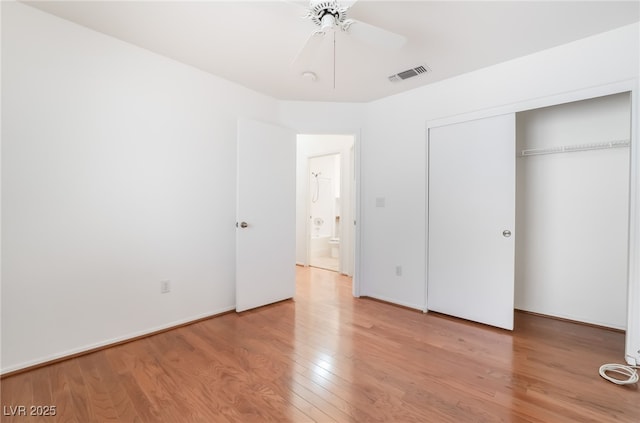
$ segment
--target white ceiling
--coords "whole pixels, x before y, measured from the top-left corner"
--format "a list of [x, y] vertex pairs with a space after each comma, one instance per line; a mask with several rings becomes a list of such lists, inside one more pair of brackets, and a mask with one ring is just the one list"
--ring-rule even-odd
[[[344, 33], [336, 34], [335, 90], [333, 86], [333, 54], [330, 42], [325, 42], [310, 70], [319, 76], [315, 83], [300, 76], [303, 69], [295, 69], [291, 63], [315, 26], [302, 18], [306, 2], [262, 1], [24, 1], [29, 5], [235, 82], [279, 99], [321, 101], [364, 102], [380, 98], [636, 22], [640, 19], [639, 1], [533, 1], [464, 2], [458, 1], [385, 1], [359, 0], [349, 12], [349, 17], [404, 35], [409, 41], [400, 49], [387, 49], [363, 43]], [[421, 64], [427, 65], [433, 72], [400, 82], [390, 83], [388, 76]]]

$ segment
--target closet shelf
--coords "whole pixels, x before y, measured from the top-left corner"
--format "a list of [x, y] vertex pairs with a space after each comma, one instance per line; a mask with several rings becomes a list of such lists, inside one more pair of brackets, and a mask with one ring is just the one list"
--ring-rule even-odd
[[572, 152], [605, 149], [627, 147], [630, 145], [630, 140], [615, 140], [607, 142], [575, 145], [533, 149], [527, 149], [521, 150], [519, 157], [523, 157], [535, 155], [550, 154]]

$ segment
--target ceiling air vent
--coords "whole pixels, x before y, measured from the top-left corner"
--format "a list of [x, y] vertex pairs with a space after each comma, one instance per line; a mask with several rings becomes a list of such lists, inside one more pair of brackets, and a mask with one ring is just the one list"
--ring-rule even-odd
[[388, 79], [393, 82], [404, 80], [422, 74], [430, 72], [431, 70], [429, 67], [423, 65], [407, 70], [400, 72], [397, 74], [389, 76]]

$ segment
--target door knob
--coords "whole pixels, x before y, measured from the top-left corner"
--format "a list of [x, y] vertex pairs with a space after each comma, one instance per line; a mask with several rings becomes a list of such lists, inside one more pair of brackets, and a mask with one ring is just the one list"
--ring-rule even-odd
[[511, 235], [511, 231], [507, 230], [504, 230], [502, 234], [503, 234], [504, 237], [510, 237]]
[[[243, 222], [240, 223], [240, 227], [242, 228], [246, 228], [248, 227], [248, 223], [243, 221]], [[236, 226], [238, 226], [237, 223]]]

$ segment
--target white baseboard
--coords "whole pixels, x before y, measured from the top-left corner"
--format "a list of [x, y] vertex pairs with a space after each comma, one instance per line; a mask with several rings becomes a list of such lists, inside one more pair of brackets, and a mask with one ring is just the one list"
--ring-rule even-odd
[[372, 294], [361, 294], [361, 296], [368, 297], [380, 300], [389, 303], [394, 304], [413, 309], [420, 311], [424, 310], [425, 306], [421, 304], [410, 303], [387, 297], [382, 295]]

